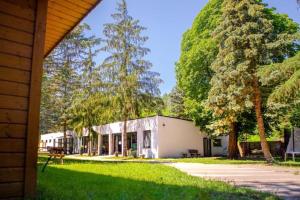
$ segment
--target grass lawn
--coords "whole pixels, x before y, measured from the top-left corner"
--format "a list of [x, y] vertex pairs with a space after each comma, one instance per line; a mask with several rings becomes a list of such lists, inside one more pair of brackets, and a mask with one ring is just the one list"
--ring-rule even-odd
[[[160, 164], [124, 162], [106, 162], [78, 161], [67, 159], [64, 165], [54, 164], [49, 165], [44, 173], [41, 172], [41, 164], [39, 164], [38, 181], [38, 185], [39, 199], [48, 200], [52, 199], [59, 200], [78, 199], [82, 200], [89, 199], [100, 199], [107, 200], [111, 199], [118, 200], [158, 200], [162, 199], [179, 200], [203, 200], [210, 199], [214, 200], [223, 199], [263, 199], [267, 200], [278, 199], [270, 194], [262, 193], [247, 189], [234, 187], [222, 182], [210, 181], [190, 176], [174, 168]], [[40, 158], [40, 161], [45, 162], [45, 158]]]
[[[249, 158], [232, 160], [228, 159], [225, 157], [210, 157], [190, 158], [179, 158], [151, 159], [132, 158], [128, 157], [127, 158], [121, 157], [109, 157], [108, 159], [124, 161], [147, 161], [176, 162], [194, 163], [213, 164], [266, 164], [266, 162], [263, 158], [259, 159], [251, 159]], [[275, 158], [276, 162], [274, 165], [284, 166], [299, 167], [300, 167], [300, 160], [298, 157], [295, 162], [289, 159], [289, 160], [285, 162], [285, 161], [279, 158]]]

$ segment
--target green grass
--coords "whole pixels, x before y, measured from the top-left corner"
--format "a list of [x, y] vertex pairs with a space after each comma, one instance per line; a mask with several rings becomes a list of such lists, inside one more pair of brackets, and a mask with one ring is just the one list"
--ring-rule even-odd
[[[39, 165], [38, 182], [38, 199], [49, 200], [53, 199], [58, 200], [78, 199], [83, 200], [87, 199], [120, 200], [158, 200], [162, 199], [179, 200], [204, 200], [211, 199], [215, 200], [222, 199], [242, 199], [240, 200], [261, 199], [270, 200], [279, 198], [272, 195], [242, 188], [234, 187], [222, 182], [206, 180], [190, 176], [174, 168], [160, 164], [124, 162], [104, 162], [78, 161], [67, 159], [64, 165], [52, 164], [47, 167], [44, 173], [41, 172], [41, 164]], [[46, 158], [40, 158], [40, 161], [44, 162]]]
[[[146, 159], [127, 157], [110, 157], [105, 159], [109, 160], [128, 161], [148, 161], [169, 162], [176, 162], [193, 163], [214, 164], [267, 164], [265, 160], [262, 158], [248, 158], [231, 160], [226, 158], [227, 157], [210, 157], [190, 158], [174, 158], [154, 159]], [[275, 161], [274, 165], [284, 166], [295, 167], [300, 167], [300, 158], [297, 158], [296, 161], [289, 160], [285, 162], [285, 161], [280, 158], [275, 158], [276, 163]]]

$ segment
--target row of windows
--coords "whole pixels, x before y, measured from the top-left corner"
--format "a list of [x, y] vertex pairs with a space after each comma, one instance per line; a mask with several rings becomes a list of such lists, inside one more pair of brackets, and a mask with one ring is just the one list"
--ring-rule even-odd
[[[50, 138], [49, 140], [45, 140], [45, 144], [46, 143], [48, 143], [49, 142], [50, 144], [52, 140]], [[41, 140], [42, 144], [44, 141], [42, 140]], [[54, 139], [54, 141], [55, 141], [55, 140]]]

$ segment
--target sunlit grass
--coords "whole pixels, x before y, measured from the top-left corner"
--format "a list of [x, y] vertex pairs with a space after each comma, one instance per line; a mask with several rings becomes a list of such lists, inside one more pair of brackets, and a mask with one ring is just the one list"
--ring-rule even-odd
[[[181, 200], [190, 199], [194, 200], [219, 199], [267, 199], [269, 200], [278, 198], [268, 194], [242, 188], [237, 188], [223, 182], [214, 181], [210, 181], [190, 176], [174, 168], [160, 164], [123, 162], [103, 162], [83, 161], [65, 160], [65, 165], [50, 164], [44, 173], [40, 172], [41, 168], [41, 163], [39, 167], [38, 182], [39, 199], [62, 199], [66, 200], [71, 199], [106, 199], [143, 200], [162, 199]], [[40, 161], [44, 162], [46, 158], [41, 158]]]

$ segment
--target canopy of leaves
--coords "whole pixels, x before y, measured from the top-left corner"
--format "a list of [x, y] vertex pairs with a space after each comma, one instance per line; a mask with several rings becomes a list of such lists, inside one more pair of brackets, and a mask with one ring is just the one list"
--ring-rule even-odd
[[222, 0], [210, 0], [206, 6], [201, 11], [195, 19], [191, 28], [184, 33], [181, 45], [181, 55], [179, 60], [176, 65], [176, 72], [178, 87], [184, 92], [184, 104], [186, 108], [186, 112], [202, 129], [206, 129], [206, 126], [211, 119], [211, 113], [203, 107], [203, 101], [206, 100], [210, 85], [209, 83], [213, 73], [210, 67], [211, 64], [214, 60], [218, 52], [217, 43], [211, 36], [213, 31], [219, 23], [221, 12], [221, 8]]
[[[209, 83], [213, 75], [213, 72], [210, 67], [211, 64], [215, 59], [218, 52], [217, 43], [219, 42], [210, 36], [220, 22], [221, 10], [223, 0], [210, 0], [207, 4], [201, 11], [195, 19], [191, 28], [184, 33], [181, 46], [181, 55], [176, 67], [176, 71], [178, 86], [184, 91], [184, 101], [186, 112], [200, 127], [202, 129], [206, 129], [206, 125], [210, 123], [213, 119], [210, 111], [204, 108], [203, 103], [207, 98], [208, 92], [211, 88]], [[279, 33], [293, 33], [297, 32], [299, 27], [297, 23], [293, 22], [287, 15], [277, 14], [275, 9], [264, 8], [267, 19], [271, 20], [274, 28], [273, 36]], [[284, 51], [273, 51], [272, 58], [274, 62], [281, 62], [285, 57], [289, 57], [293, 55], [297, 52], [298, 45], [295, 43], [285, 47]], [[265, 89], [268, 91], [271, 89]]]

